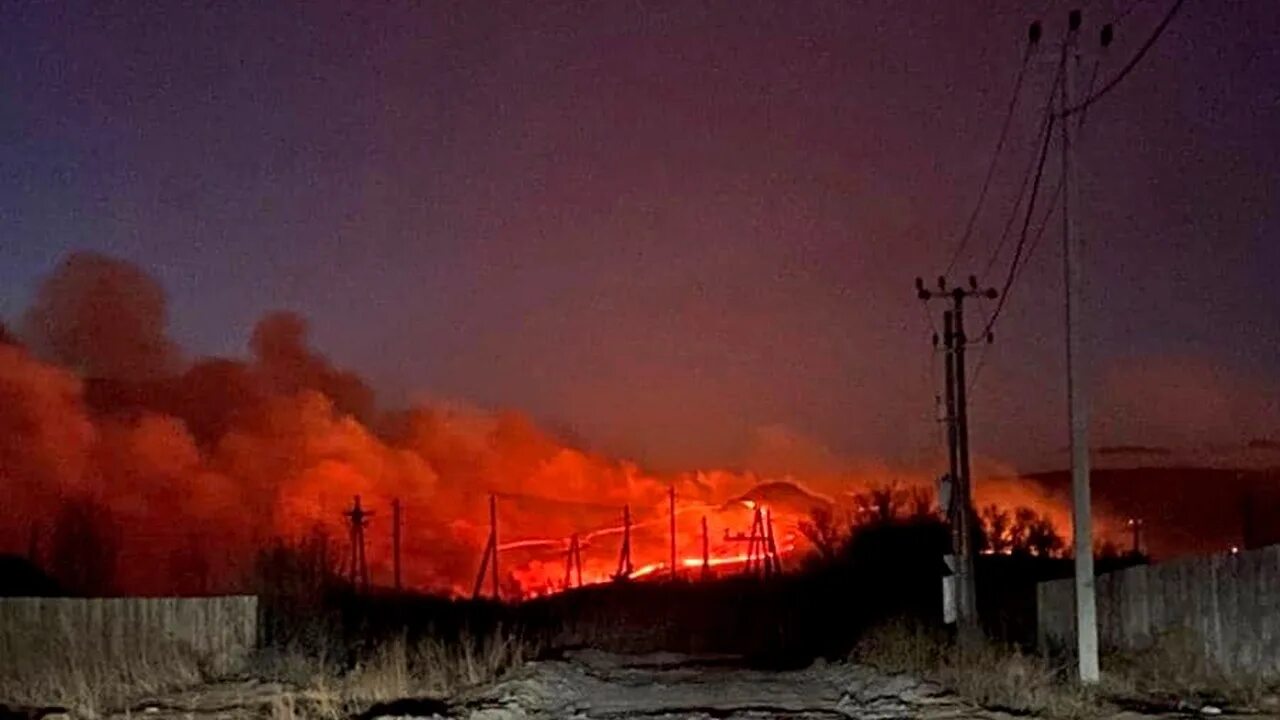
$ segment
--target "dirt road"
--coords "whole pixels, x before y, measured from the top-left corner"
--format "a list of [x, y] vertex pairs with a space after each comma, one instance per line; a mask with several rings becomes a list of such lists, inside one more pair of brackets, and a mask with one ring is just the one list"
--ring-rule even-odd
[[499, 684], [456, 699], [447, 715], [468, 720], [505, 720], [519, 718], [581, 718], [585, 720], [695, 719], [718, 718], [737, 720], [772, 718], [802, 719], [860, 719], [919, 718], [923, 720], [950, 718], [998, 718], [1006, 716], [974, 709], [937, 686], [905, 676], [888, 676], [862, 666], [819, 663], [805, 669], [781, 672], [747, 669], [727, 658], [691, 657], [667, 654], [625, 656], [589, 651], [570, 655], [562, 661], [537, 663]]
[[[974, 707], [936, 685], [904, 675], [885, 674], [869, 667], [842, 663], [818, 663], [802, 669], [786, 671], [752, 669], [731, 658], [686, 656], [673, 654], [623, 655], [584, 650], [559, 659], [530, 663], [504, 680], [448, 699], [403, 698], [379, 704], [355, 716], [352, 720], [377, 720], [383, 718], [418, 718], [438, 720], [891, 720], [1012, 720], [1015, 716]], [[334, 719], [342, 716], [335, 706], [318, 703], [314, 694], [269, 683], [247, 680], [200, 688], [133, 706], [127, 711], [106, 714], [105, 720], [246, 720], [257, 717], [273, 720]], [[1107, 720], [1148, 720], [1159, 716], [1122, 713]], [[1036, 720], [1020, 714], [1019, 720]]]

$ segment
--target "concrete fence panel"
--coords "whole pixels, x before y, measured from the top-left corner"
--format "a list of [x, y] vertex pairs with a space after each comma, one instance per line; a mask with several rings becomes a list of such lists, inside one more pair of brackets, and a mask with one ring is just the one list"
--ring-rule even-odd
[[[1137, 566], [1099, 576], [1096, 583], [1100, 643], [1104, 649], [1143, 650], [1170, 633], [1185, 633], [1206, 661], [1223, 670], [1260, 672], [1265, 675], [1280, 676], [1280, 544], [1245, 552], [1179, 559], [1154, 565]], [[1073, 649], [1075, 645], [1074, 580], [1069, 578], [1040, 583], [1037, 589], [1038, 637], [1042, 650]]]

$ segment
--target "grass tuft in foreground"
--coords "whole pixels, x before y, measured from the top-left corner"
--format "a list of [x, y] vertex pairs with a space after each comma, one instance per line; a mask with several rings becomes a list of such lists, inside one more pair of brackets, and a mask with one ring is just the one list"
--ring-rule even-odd
[[482, 637], [464, 633], [454, 640], [427, 638], [414, 643], [398, 637], [375, 645], [351, 667], [344, 668], [329, 660], [322, 654], [290, 652], [267, 652], [260, 662], [256, 673], [295, 689], [279, 700], [271, 712], [279, 720], [297, 717], [313, 717], [335, 720], [357, 714], [373, 704], [407, 698], [447, 697], [467, 688], [493, 681], [522, 666], [533, 654], [534, 648], [518, 635], [506, 632], [500, 627]]
[[1055, 667], [1041, 657], [1024, 653], [1016, 647], [980, 640], [966, 644], [962, 652], [953, 638], [941, 631], [908, 621], [897, 621], [879, 627], [866, 634], [855, 647], [850, 659], [890, 672], [907, 673], [936, 682], [975, 704], [986, 708], [1067, 720], [1097, 717], [1112, 707], [1095, 691], [1067, 682], [1062, 668]]

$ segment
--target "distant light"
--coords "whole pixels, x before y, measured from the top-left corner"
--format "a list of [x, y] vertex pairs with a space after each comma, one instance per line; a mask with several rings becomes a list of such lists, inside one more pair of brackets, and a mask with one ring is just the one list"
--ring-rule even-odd
[[1230, 553], [1233, 555], [1237, 555], [1241, 552], [1239, 546], [1233, 545], [1230, 548]]

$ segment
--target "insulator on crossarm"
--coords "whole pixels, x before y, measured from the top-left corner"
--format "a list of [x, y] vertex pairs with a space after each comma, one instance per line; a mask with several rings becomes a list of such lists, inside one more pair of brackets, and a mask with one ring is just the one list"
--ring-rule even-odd
[[1082, 13], [1078, 8], [1069, 12], [1069, 31], [1077, 31], [1081, 27], [1082, 21]]
[[1028, 38], [1030, 45], [1037, 45], [1042, 35], [1042, 27], [1040, 21], [1037, 20], [1031, 23], [1028, 30]]
[[1104, 25], [1101, 31], [1101, 46], [1106, 49], [1112, 42], [1114, 38], [1114, 30], [1112, 24], [1109, 23]]

